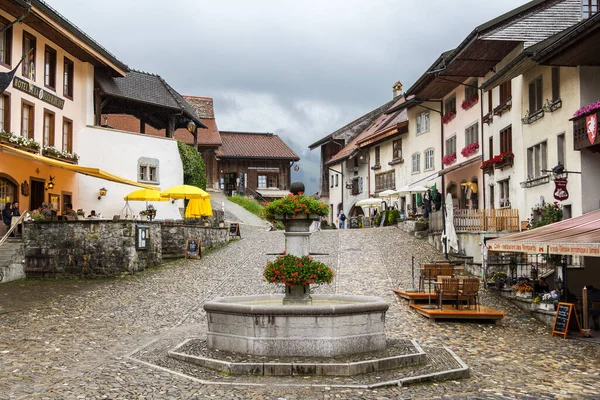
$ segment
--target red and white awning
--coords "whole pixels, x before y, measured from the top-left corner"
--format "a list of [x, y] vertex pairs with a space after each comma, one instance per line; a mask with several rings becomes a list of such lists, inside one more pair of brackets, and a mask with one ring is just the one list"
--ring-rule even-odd
[[544, 253], [562, 255], [570, 255], [600, 257], [600, 209], [578, 217], [565, 220], [531, 230], [511, 234], [487, 241], [490, 251], [501, 252], [517, 252], [535, 254]]

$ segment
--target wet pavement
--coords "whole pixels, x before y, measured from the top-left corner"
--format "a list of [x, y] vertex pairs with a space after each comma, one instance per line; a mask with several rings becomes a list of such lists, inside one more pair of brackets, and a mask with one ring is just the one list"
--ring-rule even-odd
[[264, 228], [243, 226], [242, 239], [217, 250], [206, 252], [201, 260], [178, 260], [136, 275], [101, 281], [39, 281], [13, 282], [0, 285], [0, 399], [85, 399], [178, 399], [182, 398], [295, 399], [398, 398], [402, 399], [467, 398], [591, 399], [600, 398], [600, 346], [551, 336], [548, 328], [504, 299], [483, 290], [481, 304], [507, 312], [503, 326], [469, 322], [431, 322], [409, 309], [407, 302], [395, 296], [390, 289], [410, 287], [411, 255], [417, 263], [438, 259], [442, 256], [424, 241], [418, 240], [393, 227], [372, 229], [316, 232], [311, 239], [311, 252], [329, 253], [318, 258], [336, 269], [335, 283], [317, 288], [315, 292], [382, 296], [392, 304], [386, 318], [388, 336], [400, 340], [411, 338], [426, 346], [449, 346], [471, 369], [471, 377], [458, 381], [419, 384], [405, 387], [387, 387], [370, 390], [329, 386], [311, 386], [310, 381], [293, 387], [272, 385], [241, 386], [223, 379], [222, 384], [209, 384], [131, 356], [162, 342], [180, 342], [189, 337], [201, 337], [206, 330], [202, 303], [217, 296], [283, 292], [280, 287], [262, 282], [261, 267], [274, 257], [264, 254], [279, 252], [284, 248], [283, 232], [266, 232]]

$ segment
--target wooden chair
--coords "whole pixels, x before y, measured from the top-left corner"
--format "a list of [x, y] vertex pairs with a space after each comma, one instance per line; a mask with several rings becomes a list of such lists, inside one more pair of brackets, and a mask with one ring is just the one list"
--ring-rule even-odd
[[422, 264], [419, 279], [419, 291], [424, 292], [425, 281], [428, 281], [429, 285], [436, 280], [439, 273], [439, 266], [435, 264]]
[[465, 278], [463, 281], [462, 290], [459, 291], [459, 301], [467, 299], [469, 308], [471, 307], [471, 304], [474, 304], [477, 310], [479, 310], [478, 294], [479, 292], [479, 278]]
[[448, 263], [440, 263], [439, 265], [438, 263], [439, 269], [439, 275], [454, 277], [454, 266]]
[[437, 285], [438, 298], [439, 302], [439, 307], [441, 311], [444, 296], [449, 297], [454, 300], [457, 308], [458, 308], [459, 284], [458, 278], [443, 278], [440, 285]]

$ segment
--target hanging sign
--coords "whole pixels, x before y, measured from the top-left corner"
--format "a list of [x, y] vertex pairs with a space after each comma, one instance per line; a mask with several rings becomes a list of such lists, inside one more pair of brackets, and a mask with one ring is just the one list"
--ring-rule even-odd
[[15, 76], [13, 80], [13, 87], [19, 90], [29, 94], [62, 110], [64, 106], [65, 100], [37, 86], [33, 85], [26, 81], [16, 76]]
[[597, 114], [591, 114], [593, 115], [588, 115], [586, 118], [586, 125], [587, 135], [589, 140], [592, 145], [595, 144], [596, 139], [597, 135], [598, 122], [597, 118]]
[[569, 198], [569, 194], [567, 190], [567, 178], [555, 178], [555, 183], [554, 198], [559, 201], [563, 201]]

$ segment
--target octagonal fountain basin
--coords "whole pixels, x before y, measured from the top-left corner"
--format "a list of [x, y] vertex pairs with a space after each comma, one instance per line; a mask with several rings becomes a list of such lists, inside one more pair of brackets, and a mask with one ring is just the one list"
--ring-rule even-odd
[[390, 305], [381, 298], [377, 297], [346, 295], [312, 295], [312, 305], [283, 305], [283, 295], [258, 295], [218, 298], [204, 304], [208, 323], [207, 344], [209, 348], [246, 354], [269, 356], [292, 356], [325, 357], [376, 351], [384, 349], [386, 344], [385, 333], [385, 314]]

